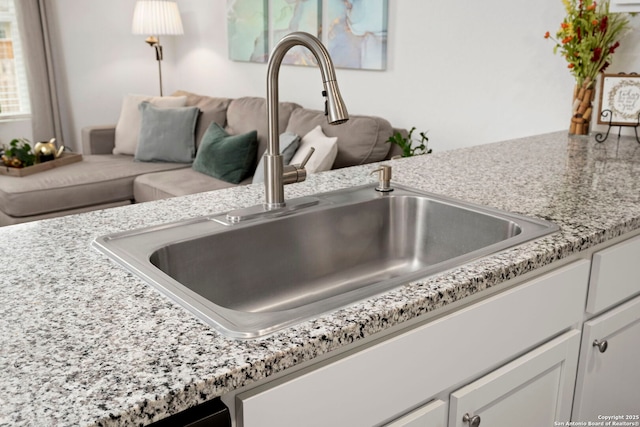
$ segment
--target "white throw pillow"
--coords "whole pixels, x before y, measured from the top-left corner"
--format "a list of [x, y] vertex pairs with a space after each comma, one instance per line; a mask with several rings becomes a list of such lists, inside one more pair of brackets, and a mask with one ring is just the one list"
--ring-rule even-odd
[[120, 116], [115, 129], [115, 145], [113, 150], [113, 154], [123, 154], [134, 155], [136, 152], [141, 125], [141, 114], [139, 110], [139, 104], [145, 100], [158, 107], [181, 107], [185, 106], [187, 98], [183, 96], [154, 97], [143, 95], [128, 94], [124, 97], [121, 110]]
[[337, 137], [328, 137], [324, 134], [319, 124], [302, 138], [300, 146], [291, 160], [289, 164], [300, 164], [305, 158], [311, 147], [315, 148], [315, 151], [308, 162], [306, 166], [307, 173], [313, 173], [330, 170], [332, 167], [338, 152]]

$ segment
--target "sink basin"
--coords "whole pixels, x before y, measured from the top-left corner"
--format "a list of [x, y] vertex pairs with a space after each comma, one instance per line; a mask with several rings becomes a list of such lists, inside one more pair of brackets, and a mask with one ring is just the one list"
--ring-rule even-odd
[[217, 215], [104, 236], [93, 241], [95, 246], [160, 291], [229, 337], [238, 338], [260, 337], [301, 321], [375, 295], [411, 281], [437, 273], [555, 231], [558, 227], [545, 221], [461, 202], [396, 185], [393, 192], [381, 193], [374, 190], [374, 184], [294, 200], [292, 205], [304, 205], [304, 209], [275, 211], [270, 216], [234, 223], [227, 222], [226, 215]]

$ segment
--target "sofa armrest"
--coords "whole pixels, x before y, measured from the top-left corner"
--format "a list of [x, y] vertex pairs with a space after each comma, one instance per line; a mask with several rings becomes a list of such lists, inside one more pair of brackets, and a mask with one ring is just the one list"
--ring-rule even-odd
[[82, 128], [81, 134], [83, 154], [111, 154], [115, 144], [115, 125], [104, 125], [100, 126], [90, 126]]

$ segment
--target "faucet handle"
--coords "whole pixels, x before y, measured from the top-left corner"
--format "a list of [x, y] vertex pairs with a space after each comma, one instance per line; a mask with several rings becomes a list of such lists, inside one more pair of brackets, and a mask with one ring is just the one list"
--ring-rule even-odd
[[312, 146], [309, 151], [303, 160], [301, 164], [292, 165], [288, 165], [284, 166], [283, 175], [283, 183], [287, 184], [305, 181], [307, 174], [305, 167], [315, 150]]
[[310, 147], [309, 151], [301, 163], [299, 167], [301, 168], [305, 168], [306, 165], [309, 160], [315, 151], [315, 149], [314, 147]]
[[388, 165], [381, 165], [380, 167], [371, 171], [370, 175], [375, 173], [379, 173], [379, 184], [377, 188], [376, 186], [376, 191], [384, 192], [388, 192], [393, 191], [393, 189], [390, 184], [392, 176], [392, 167]]

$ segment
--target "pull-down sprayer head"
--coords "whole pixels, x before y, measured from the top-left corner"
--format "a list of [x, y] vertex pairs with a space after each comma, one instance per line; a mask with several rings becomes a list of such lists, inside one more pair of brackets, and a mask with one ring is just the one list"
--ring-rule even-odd
[[336, 80], [324, 82], [325, 90], [322, 92], [326, 99], [325, 112], [329, 124], [338, 125], [343, 123], [349, 120], [347, 109], [342, 98]]

